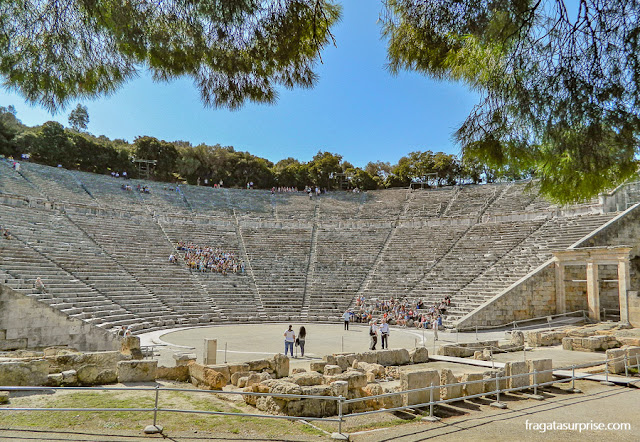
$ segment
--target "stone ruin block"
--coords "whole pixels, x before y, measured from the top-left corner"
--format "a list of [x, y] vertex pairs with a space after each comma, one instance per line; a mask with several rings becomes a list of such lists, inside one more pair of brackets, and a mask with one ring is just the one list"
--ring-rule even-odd
[[607, 367], [610, 373], [625, 373], [625, 364], [624, 357], [626, 354], [626, 349], [611, 349], [606, 351]]
[[351, 365], [350, 361], [349, 363], [349, 358], [345, 355], [337, 355], [335, 358], [336, 363], [334, 364], [339, 366], [342, 370], [342, 371], [346, 371]]
[[637, 365], [640, 361], [640, 346], [632, 346], [630, 347], [626, 347], [626, 352], [628, 360], [627, 363], [629, 365]]
[[120, 361], [117, 366], [117, 371], [118, 381], [122, 383], [127, 382], [155, 382], [158, 362], [149, 360], [145, 361], [135, 360], [130, 361]]
[[442, 369], [440, 372], [440, 397], [445, 400], [450, 399], [459, 398], [463, 396], [462, 392], [463, 388], [462, 385], [445, 385], [448, 384], [455, 384], [459, 382], [458, 378], [453, 374], [452, 370], [448, 369]]
[[526, 361], [513, 361], [505, 363], [505, 372], [506, 376], [523, 375], [521, 376], [516, 376], [508, 379], [507, 382], [508, 388], [517, 388], [526, 387], [530, 385], [529, 380], [529, 376], [525, 376], [524, 374], [528, 373], [528, 365]]
[[49, 374], [48, 377], [46, 384], [48, 386], [54, 387], [58, 387], [61, 386], [63, 377], [61, 373], [55, 373], [53, 374]]
[[156, 372], [156, 379], [173, 380], [173, 381], [186, 382], [190, 380], [189, 373], [189, 368], [186, 364], [181, 366], [167, 367], [162, 366], [158, 366]]
[[[528, 360], [527, 363], [529, 372], [532, 373], [529, 378], [530, 385], [534, 385], [535, 382], [539, 384], [544, 383], [553, 382], [554, 379], [552, 371], [547, 371], [553, 369], [552, 363], [552, 359], [538, 359], [534, 360]], [[539, 373], [536, 373], [536, 379], [534, 383], [534, 379], [533, 372], [535, 370]]]
[[105, 351], [103, 352], [92, 352], [68, 354], [59, 355], [45, 358], [49, 363], [49, 373], [58, 373], [64, 371], [73, 369], [78, 370], [86, 365], [94, 366], [101, 370], [111, 370], [115, 373], [118, 361], [130, 359], [132, 357], [121, 354], [119, 351]]
[[510, 343], [513, 346], [523, 346], [525, 341], [525, 337], [523, 332], [519, 330], [515, 330], [511, 332], [511, 336]]
[[324, 375], [327, 376], [333, 376], [339, 374], [343, 371], [341, 367], [337, 365], [331, 365], [327, 364], [324, 368]]
[[129, 355], [133, 359], [139, 360], [143, 359], [143, 356], [140, 345], [140, 338], [136, 336], [128, 336], [122, 338], [120, 352], [125, 355]]
[[429, 361], [429, 355], [427, 347], [418, 347], [409, 351], [410, 363], [413, 364], [425, 363]]
[[[240, 372], [235, 372], [231, 377], [230, 381], [233, 385], [238, 386], [240, 377], [241, 378], [247, 378], [254, 372], [246, 371], [238, 371]], [[244, 380], [245, 384], [246, 384], [246, 379]]]
[[186, 366], [193, 362], [196, 362], [197, 358], [196, 354], [190, 353], [174, 353], [173, 356], [174, 361], [175, 359], [176, 366]]
[[269, 360], [265, 359], [261, 360], [257, 360], [246, 362], [249, 366], [249, 370], [247, 371], [252, 371], [259, 372], [271, 368], [271, 364]]
[[0, 391], [0, 404], [8, 404], [9, 402], [9, 392], [5, 391]]
[[259, 384], [264, 381], [270, 379], [272, 379], [271, 375], [267, 372], [261, 372], [259, 373], [253, 373], [247, 377], [245, 384], [246, 387], [250, 387], [254, 385]]
[[249, 370], [249, 364], [243, 363], [241, 364], [229, 364], [228, 367], [230, 376], [237, 372], [248, 372]]
[[459, 381], [464, 382], [469, 382], [476, 381], [478, 382], [463, 385], [462, 390], [463, 396], [469, 396], [478, 394], [482, 394], [484, 392], [483, 373], [464, 373]]
[[[440, 384], [440, 376], [437, 370], [420, 370], [416, 371], [402, 372], [400, 376], [400, 390], [403, 391], [429, 387], [433, 384], [435, 387], [433, 390], [433, 400], [435, 401], [440, 399], [440, 390], [438, 387]], [[404, 398], [403, 402], [404, 406], [417, 405], [415, 404], [428, 403], [430, 400], [431, 394], [429, 390], [425, 390], [421, 391], [403, 394]]]
[[390, 366], [405, 365], [410, 363], [410, 358], [408, 350], [404, 349], [393, 349], [391, 350], [384, 350], [377, 352], [377, 363], [384, 366]]
[[101, 385], [115, 383], [118, 381], [117, 373], [117, 369], [104, 368], [94, 364], [87, 364], [80, 367], [77, 371], [77, 379], [79, 384], [84, 386], [97, 385]]
[[315, 371], [319, 373], [324, 373], [324, 368], [327, 364], [327, 362], [325, 361], [313, 361], [311, 362], [310, 363], [310, 369], [311, 371]]
[[210, 367], [195, 363], [191, 363], [189, 366], [189, 371], [191, 383], [200, 388], [212, 390], [222, 390], [223, 387], [227, 385], [228, 378], [222, 373]]
[[484, 392], [486, 393], [495, 391], [497, 386], [501, 389], [505, 389], [507, 386], [507, 379], [501, 379], [496, 382], [496, 377], [502, 378], [505, 374], [505, 370], [506, 369], [502, 368], [494, 371], [486, 371], [483, 373], [484, 385]]
[[368, 352], [363, 352], [354, 354], [354, 359], [358, 360], [360, 362], [364, 362], [373, 364], [378, 363], [378, 356], [377, 352], [371, 351], [366, 351]]
[[276, 354], [273, 358], [270, 364], [270, 367], [273, 372], [275, 378], [279, 379], [280, 378], [286, 377], [289, 375], [290, 363], [289, 358], [282, 354]]
[[325, 376], [325, 384], [330, 384], [336, 381], [346, 381], [348, 384], [348, 388], [350, 391], [356, 389], [365, 387], [367, 384], [367, 378], [365, 374], [359, 371], [353, 370], [349, 370], [349, 371], [339, 374], [332, 376]]
[[290, 377], [291, 381], [301, 386], [315, 386], [323, 384], [324, 380], [324, 376], [322, 374], [315, 372], [303, 372], [301, 373], [296, 373]]

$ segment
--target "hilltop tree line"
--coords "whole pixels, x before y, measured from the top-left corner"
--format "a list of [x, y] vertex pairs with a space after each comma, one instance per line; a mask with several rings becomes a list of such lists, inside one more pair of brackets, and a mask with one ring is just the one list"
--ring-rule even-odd
[[493, 170], [476, 162], [460, 160], [456, 155], [441, 152], [423, 151], [411, 152], [393, 165], [388, 162], [371, 161], [364, 168], [356, 167], [338, 154], [320, 151], [307, 163], [290, 157], [275, 163], [247, 152], [238, 151], [232, 146], [198, 144], [194, 146], [188, 141], [165, 141], [149, 136], [139, 136], [131, 143], [121, 139], [112, 140], [105, 136], [95, 136], [85, 131], [89, 113], [79, 105], [71, 113], [69, 120], [72, 127], [66, 128], [58, 122], [50, 121], [36, 127], [28, 127], [19, 122], [14, 106], [0, 107], [0, 154], [18, 159], [27, 153], [32, 162], [95, 173], [127, 172], [129, 177], [140, 177], [134, 159], [157, 160], [151, 177], [159, 181], [209, 185], [222, 182], [225, 187], [243, 187], [250, 181], [257, 188], [267, 189], [274, 186], [303, 188], [309, 185], [317, 186], [331, 190], [340, 188], [369, 190], [393, 187], [407, 187], [413, 182], [421, 182], [431, 187], [487, 181], [524, 178], [521, 174], [514, 174], [507, 169]]

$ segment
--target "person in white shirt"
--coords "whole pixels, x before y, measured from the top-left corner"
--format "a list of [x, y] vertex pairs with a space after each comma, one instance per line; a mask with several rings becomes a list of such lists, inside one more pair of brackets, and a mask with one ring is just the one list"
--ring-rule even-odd
[[344, 321], [344, 330], [349, 330], [349, 326], [350, 318], [351, 315], [348, 309], [343, 315], [342, 317]]
[[388, 347], [389, 326], [386, 319], [383, 319], [380, 327], [381, 341], [382, 345], [382, 349], [388, 348]]
[[370, 328], [369, 332], [371, 340], [370, 346], [370, 350], [376, 350], [377, 339], [378, 327], [375, 321], [371, 321], [370, 324]]
[[436, 317], [434, 315], [432, 322], [432, 326], [434, 334], [434, 340], [437, 341], [438, 341], [438, 322]]
[[288, 330], [284, 332], [285, 342], [285, 357], [287, 354], [287, 350], [289, 349], [291, 357], [293, 357], [293, 347], [295, 340], [295, 333], [292, 329], [292, 325], [289, 325]]

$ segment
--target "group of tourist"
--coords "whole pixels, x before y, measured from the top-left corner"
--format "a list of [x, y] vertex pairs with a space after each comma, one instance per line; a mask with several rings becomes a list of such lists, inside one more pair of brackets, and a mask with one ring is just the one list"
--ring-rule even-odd
[[356, 309], [346, 311], [343, 316], [347, 330], [349, 321], [358, 323], [369, 324], [376, 320], [376, 316], [380, 316], [385, 321], [402, 327], [431, 328], [437, 327], [441, 328], [443, 318], [451, 301], [448, 295], [438, 302], [434, 302], [431, 306], [426, 304], [420, 299], [414, 302], [410, 301], [406, 298], [401, 299], [391, 298], [387, 300], [383, 300], [377, 299], [367, 302], [364, 296], [358, 296], [355, 301]]
[[[209, 247], [205, 247], [192, 243], [187, 243], [180, 241], [177, 245], [177, 250], [184, 252], [184, 260], [190, 269], [202, 272], [217, 272], [225, 275], [229, 273], [245, 273], [245, 265], [243, 261], [238, 259], [236, 254], [216, 248]], [[177, 257], [172, 254], [169, 258], [169, 262], [177, 263]]]
[[126, 171], [123, 171], [121, 175], [120, 172], [113, 172], [112, 170], [111, 175], [114, 178], [119, 178], [121, 177], [125, 179], [129, 179], [128, 175]]
[[287, 193], [298, 192], [298, 189], [295, 187], [272, 187], [271, 190], [271, 194], [280, 193]]
[[[136, 190], [141, 193], [149, 194], [151, 189], [147, 186], [143, 186], [139, 184], [136, 186]], [[124, 184], [121, 185], [121, 189], [127, 191], [132, 191], [133, 189], [134, 188], [130, 185], [122, 183]]]

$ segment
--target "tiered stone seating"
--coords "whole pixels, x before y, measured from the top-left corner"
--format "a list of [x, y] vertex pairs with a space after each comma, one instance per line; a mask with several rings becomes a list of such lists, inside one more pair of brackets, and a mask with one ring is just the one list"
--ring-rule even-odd
[[[225, 275], [218, 273], [192, 271], [194, 275], [206, 289], [207, 294], [213, 298], [223, 315], [229, 320], [247, 321], [255, 319], [262, 315], [262, 305], [256, 300], [251, 284], [251, 279], [247, 272], [240, 274], [229, 273]], [[191, 242], [206, 247], [217, 248], [235, 254], [240, 260], [242, 258], [235, 228], [231, 226], [204, 224], [197, 224], [193, 222], [182, 222], [174, 224], [164, 223], [163, 228], [175, 245], [180, 241]], [[183, 256], [182, 252], [178, 253]]]
[[210, 217], [216, 216], [229, 217], [233, 212], [229, 204], [228, 192], [224, 189], [215, 189], [211, 187], [199, 186], [181, 186], [182, 191], [190, 205], [194, 213], [206, 215]]
[[51, 200], [91, 206], [97, 206], [96, 200], [83, 188], [74, 175], [65, 169], [41, 165], [35, 163], [25, 162], [21, 164], [20, 173], [29, 181]]
[[274, 205], [274, 216], [280, 220], [308, 220], [314, 218], [316, 204], [316, 200], [310, 200], [306, 193], [302, 192], [293, 192], [291, 193], [276, 193], [271, 197]]
[[320, 220], [349, 220], [355, 218], [363, 205], [371, 198], [366, 192], [358, 193], [339, 191], [337, 192], [331, 192], [321, 195], [316, 199], [319, 209]]
[[309, 317], [314, 320], [319, 316], [340, 316], [349, 305], [353, 297], [360, 287], [381, 250], [390, 229], [371, 228], [349, 229], [333, 229], [321, 228], [318, 233], [315, 261], [312, 265], [313, 269], [307, 295], [309, 299]]
[[44, 198], [44, 195], [32, 184], [27, 181], [22, 175], [12, 168], [11, 164], [8, 160], [0, 159], [0, 193], [7, 194], [18, 195], [26, 197], [40, 198]]
[[[108, 253], [144, 286], [174, 312], [180, 315], [181, 322], [196, 324], [219, 320], [219, 314], [213, 300], [206, 295], [202, 287], [195, 281], [187, 268], [183, 265], [172, 264], [168, 260], [169, 255], [175, 252], [173, 247], [165, 237], [161, 229], [150, 217], [135, 219], [125, 219], [112, 217], [72, 215], [71, 219], [87, 233]], [[172, 320], [173, 316], [162, 319]]]
[[250, 190], [242, 189], [223, 189], [227, 196], [230, 207], [235, 210], [236, 214], [239, 218], [264, 218], [275, 217], [275, 204], [274, 199], [275, 195], [272, 195], [270, 191], [254, 189]]
[[[0, 224], [17, 236], [15, 240], [0, 239], [0, 278], [19, 291], [107, 329], [125, 324], [146, 330], [180, 324], [204, 324], [213, 321], [286, 320], [301, 318], [312, 320], [337, 317], [358, 293], [370, 298], [409, 297], [431, 303], [448, 294], [454, 299], [446, 320], [452, 322], [524, 276], [551, 256], [551, 250], [563, 249], [611, 219], [612, 215], [572, 215], [597, 211], [595, 199], [564, 210], [539, 198], [535, 189], [529, 194], [526, 183], [465, 186], [426, 190], [393, 189], [359, 193], [333, 192], [311, 199], [303, 192], [273, 194], [265, 190], [227, 189], [181, 185], [178, 193], [173, 185], [140, 180], [127, 180], [24, 163], [20, 174], [0, 160], [0, 192], [25, 197], [46, 198], [61, 205], [35, 203], [18, 207], [0, 205]], [[182, 262], [173, 265], [167, 261], [177, 241], [188, 241], [230, 250], [246, 261], [247, 274], [241, 275], [193, 272]], [[36, 277], [43, 277], [48, 293], [35, 293], [33, 283]], [[151, 194], [141, 194], [134, 189], [138, 184], [151, 187]], [[133, 186], [133, 192], [120, 190], [123, 183]], [[14, 205], [13, 196], [4, 201]]]
[[[511, 184], [502, 184], [498, 186], [507, 186], [506, 191], [502, 192], [498, 198], [491, 204], [485, 212], [487, 216], [496, 215], [501, 215], [519, 213], [525, 212], [534, 202], [538, 196], [537, 187], [533, 186], [530, 182], [520, 182]], [[541, 210], [553, 207], [551, 204], [543, 200], [546, 205], [540, 204], [538, 210]]]
[[8, 222], [12, 232], [20, 232], [20, 238], [30, 246], [51, 260], [61, 268], [98, 291], [104, 296], [134, 314], [138, 320], [132, 328], [136, 330], [155, 328], [175, 323], [178, 315], [165, 305], [152, 293], [144, 287], [115, 260], [91, 240], [88, 236], [65, 217], [52, 212], [42, 212], [39, 221], [34, 223], [32, 210], [23, 208], [6, 208], [7, 213], [11, 215]]
[[494, 266], [489, 267], [456, 295], [452, 297], [456, 306], [449, 312], [453, 315], [448, 320], [453, 320], [465, 314], [494, 296], [529, 273], [552, 257], [552, 252], [565, 249], [613, 218], [613, 213], [603, 215], [586, 215], [569, 218], [553, 218], [546, 222], [536, 231], [519, 245], [501, 258]]
[[[100, 206], [110, 208], [133, 211], [140, 211], [144, 210], [141, 199], [136, 191], [126, 191], [121, 189], [121, 184], [127, 184], [132, 185], [134, 180], [117, 179], [110, 176], [76, 171], [72, 172], [97, 201]], [[136, 185], [133, 185], [134, 190]]]
[[457, 217], [472, 217], [480, 215], [482, 210], [487, 207], [491, 200], [499, 196], [499, 192], [503, 191], [505, 187], [498, 185], [467, 185], [458, 187], [457, 186], [455, 194], [452, 199], [443, 216], [450, 218]]
[[283, 228], [252, 228], [242, 227], [241, 231], [254, 276], [256, 285], [266, 314], [276, 316], [290, 316], [299, 317], [302, 309], [306, 277], [310, 251], [312, 228], [287, 227]]
[[[6, 226], [11, 226], [11, 232], [15, 239], [0, 239], [0, 268], [7, 274], [16, 280], [21, 280], [20, 287], [14, 290], [46, 303], [70, 316], [84, 320], [106, 329], [110, 329], [124, 325], [131, 325], [139, 322], [135, 315], [107, 298], [72, 274], [61, 268], [40, 252], [24, 243], [23, 236], [28, 236], [29, 229], [35, 233], [46, 220], [48, 214], [30, 209], [30, 225], [22, 225], [11, 221], [16, 218], [14, 212], [3, 206], [0, 212], [0, 222]], [[35, 281], [39, 276], [42, 280], [46, 289], [45, 293], [38, 293], [33, 289]]]
[[360, 206], [356, 216], [357, 218], [366, 219], [387, 219], [392, 220], [399, 216], [403, 209], [404, 204], [409, 195], [408, 189], [386, 189], [388, 190], [367, 191], [368, 198], [365, 203]]
[[492, 266], [502, 257], [521, 243], [541, 225], [543, 221], [530, 221], [526, 222], [488, 223], [473, 225], [464, 235], [425, 275], [412, 291], [412, 295], [430, 302], [434, 302], [442, 299], [444, 295], [453, 296], [463, 287], [488, 268]]
[[401, 218], [426, 218], [439, 217], [443, 215], [449, 203], [455, 194], [455, 188], [451, 187], [437, 189], [418, 189], [411, 191], [402, 214]]
[[192, 212], [191, 207], [181, 191], [176, 186], [171, 184], [154, 182], [142, 180], [128, 180], [133, 188], [135, 194], [137, 184], [149, 187], [151, 193], [142, 193], [138, 192], [139, 197], [145, 202], [150, 210], [159, 213], [173, 214], [188, 213]]
[[469, 226], [459, 226], [446, 224], [432, 227], [399, 227], [394, 229], [392, 236], [386, 249], [383, 253], [382, 261], [376, 269], [370, 280], [362, 292], [367, 299], [376, 298], [401, 297], [410, 295], [410, 290], [422, 279], [425, 274], [467, 230]]

